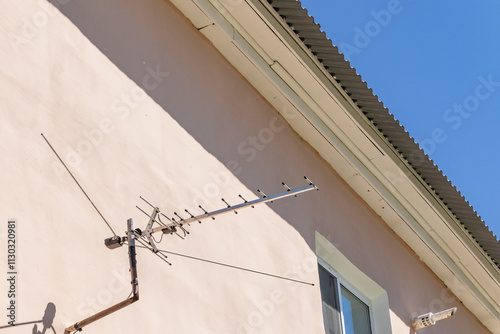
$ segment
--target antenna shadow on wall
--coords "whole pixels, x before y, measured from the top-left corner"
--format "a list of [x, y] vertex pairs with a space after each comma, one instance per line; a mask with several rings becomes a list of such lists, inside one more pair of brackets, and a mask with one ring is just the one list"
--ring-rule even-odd
[[[15, 323], [14, 327], [20, 326], [34, 324], [32, 331], [33, 334], [45, 334], [51, 332], [47, 330], [52, 330], [53, 333], [56, 334], [56, 332], [53, 326], [53, 321], [55, 317], [56, 311], [55, 303], [49, 302], [46, 307], [44, 312], [43, 319], [39, 320], [32, 321], [20, 323]], [[6, 326], [0, 326], [0, 330], [13, 327], [11, 324]], [[38, 324], [42, 323], [41, 324], [40, 329]]]

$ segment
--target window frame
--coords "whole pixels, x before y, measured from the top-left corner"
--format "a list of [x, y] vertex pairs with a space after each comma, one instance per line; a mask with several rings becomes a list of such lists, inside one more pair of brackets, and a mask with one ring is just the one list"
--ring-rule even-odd
[[319, 263], [328, 271], [330, 271], [337, 279], [341, 283], [365, 303], [369, 306], [371, 330], [372, 334], [392, 334], [391, 317], [387, 292], [378, 284], [358, 268], [331, 243], [322, 235], [316, 230], [315, 237], [316, 255]]
[[374, 334], [374, 316], [373, 312], [372, 301], [354, 286], [334, 269], [330, 265], [320, 258], [318, 258], [318, 264], [323, 267], [326, 271], [336, 279], [336, 295], [338, 298], [337, 302], [339, 303], [340, 312], [341, 318], [342, 334], [345, 334], [344, 312], [341, 298], [342, 298], [341, 286], [342, 286], [349, 291], [362, 302], [367, 306], [369, 311], [370, 329], [371, 334]]

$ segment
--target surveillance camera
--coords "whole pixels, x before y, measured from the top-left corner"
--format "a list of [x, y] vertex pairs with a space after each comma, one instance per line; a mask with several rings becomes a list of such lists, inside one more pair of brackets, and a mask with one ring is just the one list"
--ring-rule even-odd
[[448, 318], [452, 316], [456, 313], [457, 309], [456, 307], [454, 308], [449, 309], [433, 314], [432, 312], [422, 315], [419, 316], [413, 319], [412, 324], [412, 326], [415, 330], [430, 326], [435, 324], [437, 321]]

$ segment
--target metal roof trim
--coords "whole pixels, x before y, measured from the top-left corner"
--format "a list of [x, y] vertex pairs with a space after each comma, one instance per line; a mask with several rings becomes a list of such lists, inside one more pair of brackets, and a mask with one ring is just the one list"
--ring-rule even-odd
[[300, 0], [267, 0], [267, 1], [323, 66], [341, 86], [367, 118], [383, 135], [394, 148], [407, 162], [436, 195], [471, 236], [483, 251], [496, 265], [500, 270], [500, 242], [465, 198], [429, 157], [420, 147], [394, 116], [389, 111], [372, 91], [367, 84], [339, 51], [338, 49], [314, 21], [313, 17], [308, 15], [307, 9], [302, 7]]

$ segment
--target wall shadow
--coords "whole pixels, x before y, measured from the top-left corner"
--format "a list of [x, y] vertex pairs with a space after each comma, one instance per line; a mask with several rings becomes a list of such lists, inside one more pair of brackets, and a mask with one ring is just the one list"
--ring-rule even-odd
[[[247, 188], [255, 190], [263, 185], [274, 188], [264, 192], [272, 194], [284, 190], [279, 186], [283, 180], [293, 188], [304, 185], [302, 176], [306, 175], [321, 188], [321, 197], [329, 199], [327, 203], [320, 201], [317, 194], [300, 194], [300, 205], [296, 205], [293, 199], [273, 204], [272, 209], [299, 232], [314, 251], [315, 231], [339, 229], [338, 237], [322, 232], [338, 248], [361, 260], [366, 254], [375, 257], [399, 260], [398, 254], [390, 254], [384, 243], [398, 243], [398, 236], [380, 219], [372, 219], [376, 216], [325, 161], [303, 140], [291, 128], [269, 103], [220, 54], [214, 47], [168, 0], [112, 0], [104, 1], [48, 0], [55, 6], [113, 63], [129, 78], [140, 87], [201, 145], [224, 165], [233, 165], [230, 169]], [[391, 308], [401, 318], [409, 322], [416, 303], [423, 305], [430, 302], [416, 302], [408, 291], [408, 285], [421, 286], [418, 277], [394, 281], [386, 287], [390, 295], [399, 297], [390, 300]], [[411, 257], [411, 263], [403, 264], [399, 272], [393, 272], [393, 275], [423, 267], [411, 249], [402, 243], [396, 246]], [[378, 274], [381, 282], [395, 270], [393, 264], [387, 266], [386, 272], [380, 268], [384, 263], [366, 264], [369, 270]], [[343, 223], [361, 222], [369, 216], [374, 226], [348, 224]], [[419, 271], [428, 278], [434, 274], [425, 267]], [[384, 239], [374, 240], [379, 230], [383, 231]], [[357, 210], [348, 211], [354, 201], [359, 203]], [[347, 244], [349, 240], [360, 240], [356, 245]], [[241, 91], [252, 92], [243, 97]], [[43, 325], [45, 332], [50, 327]], [[325, 222], [325, 216], [332, 219]]]
[[15, 323], [15, 326], [9, 325], [0, 327], [0, 330], [8, 328], [15, 327], [30, 325], [34, 324], [32, 330], [32, 334], [41, 334], [52, 333], [57, 334], [53, 326], [53, 322], [55, 317], [56, 311], [56, 307], [54, 303], [49, 302], [46, 307], [43, 316], [41, 320], [30, 321], [21, 323]]

